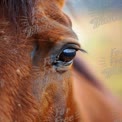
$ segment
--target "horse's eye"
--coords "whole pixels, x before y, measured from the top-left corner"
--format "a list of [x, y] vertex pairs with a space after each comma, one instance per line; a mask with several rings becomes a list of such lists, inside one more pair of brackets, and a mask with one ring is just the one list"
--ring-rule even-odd
[[70, 49], [66, 48], [68, 49], [64, 49], [59, 56], [58, 60], [61, 61], [65, 62], [69, 62], [72, 61], [76, 54], [76, 51], [78, 50], [74, 49]]

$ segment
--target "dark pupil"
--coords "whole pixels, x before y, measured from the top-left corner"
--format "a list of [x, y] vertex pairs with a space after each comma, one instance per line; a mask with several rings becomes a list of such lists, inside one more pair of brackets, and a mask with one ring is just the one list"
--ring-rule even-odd
[[60, 60], [64, 62], [68, 62], [72, 60], [75, 56], [76, 54], [76, 50], [74, 49], [64, 49], [66, 50], [62, 50], [64, 51], [60, 54], [59, 59]]

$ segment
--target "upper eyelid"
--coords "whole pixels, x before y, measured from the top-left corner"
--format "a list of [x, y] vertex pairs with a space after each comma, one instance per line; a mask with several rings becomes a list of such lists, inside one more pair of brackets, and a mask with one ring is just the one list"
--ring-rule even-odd
[[80, 46], [77, 44], [69, 43], [64, 44], [63, 47], [62, 45], [60, 49], [57, 50], [59, 51], [54, 51], [57, 53], [54, 53], [53, 57], [55, 57], [57, 59], [62, 52], [64, 50], [68, 48], [76, 49], [76, 50], [80, 49]]
[[70, 49], [76, 49], [76, 51], [81, 50], [79, 51], [86, 52], [85, 50], [80, 47], [80, 45], [71, 43], [66, 43], [68, 44], [63, 45], [59, 52], [58, 53], [56, 57], [60, 57], [59, 56], [62, 52], [64, 50], [69, 48]]
[[72, 43], [68, 43], [64, 45], [61, 50], [63, 50], [67, 48], [72, 48], [73, 49], [80, 50], [82, 52], [87, 53], [87, 51], [81, 48], [82, 47], [78, 44]]
[[61, 48], [61, 52], [62, 51], [67, 48], [79, 49], [80, 48], [79, 45], [73, 44], [71, 43], [70, 45], [69, 43], [62, 46], [64, 47]]

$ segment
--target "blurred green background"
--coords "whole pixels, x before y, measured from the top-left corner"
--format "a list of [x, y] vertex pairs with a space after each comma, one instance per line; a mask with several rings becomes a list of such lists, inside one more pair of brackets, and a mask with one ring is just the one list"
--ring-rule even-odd
[[72, 20], [73, 24], [73, 28], [74, 30], [77, 34], [82, 47], [88, 52], [89, 61], [92, 61], [95, 68], [103, 78], [107, 87], [113, 91], [113, 93], [114, 93], [122, 98], [122, 1], [120, 0], [106, 0], [108, 1], [102, 0], [79, 0], [73, 1], [75, 0], [69, 0], [68, 2], [67, 0], [67, 5], [65, 6], [64, 11], [69, 15]]

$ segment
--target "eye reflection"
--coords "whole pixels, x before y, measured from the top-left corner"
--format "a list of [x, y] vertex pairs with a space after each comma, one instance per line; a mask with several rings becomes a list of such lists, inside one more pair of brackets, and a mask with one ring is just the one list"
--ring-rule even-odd
[[67, 48], [66, 50], [65, 48], [59, 56], [59, 61], [67, 62], [71, 62], [69, 61], [73, 60], [74, 56], [75, 58], [76, 53], [76, 49], [69, 49]]

